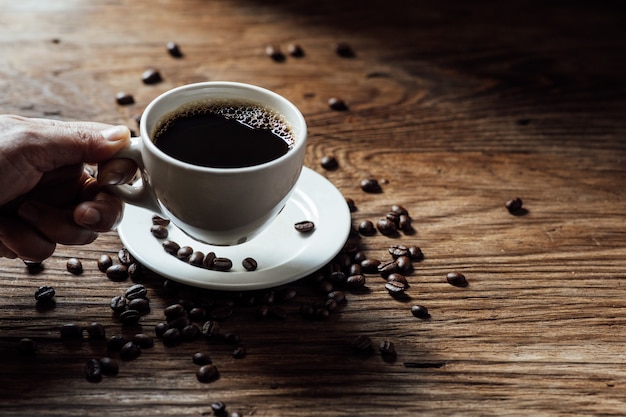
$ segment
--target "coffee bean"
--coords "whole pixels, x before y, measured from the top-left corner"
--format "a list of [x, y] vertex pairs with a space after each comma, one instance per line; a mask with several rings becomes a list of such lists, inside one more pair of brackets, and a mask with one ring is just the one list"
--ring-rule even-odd
[[201, 330], [200, 329], [197, 325], [193, 324], [189, 324], [187, 325], [181, 329], [181, 336], [183, 340], [189, 341], [193, 341], [198, 339], [201, 334]]
[[185, 261], [192, 255], [194, 251], [192, 247], [188, 246], [184, 246], [180, 247], [176, 254], [179, 260], [180, 259]]
[[96, 322], [92, 322], [86, 329], [87, 333], [90, 340], [104, 340], [106, 336], [105, 327], [101, 324]]
[[198, 381], [205, 383], [211, 382], [216, 380], [219, 378], [219, 374], [218, 370], [216, 366], [212, 364], [208, 364], [201, 366], [198, 370], [196, 374]]
[[455, 286], [460, 287], [464, 287], [468, 285], [468, 283], [465, 276], [461, 273], [457, 272], [451, 272], [446, 275], [447, 282], [452, 285]]
[[386, 236], [393, 236], [397, 234], [397, 228], [395, 224], [393, 222], [386, 218], [382, 218], [380, 219], [379, 219], [376, 226], [380, 233]]
[[131, 300], [141, 298], [145, 298], [147, 294], [147, 290], [144, 285], [140, 284], [135, 284], [128, 288], [125, 292], [125, 296], [127, 300]]
[[117, 264], [119, 265], [113, 265], [106, 269], [106, 273], [107, 277], [113, 281], [122, 281], [127, 279], [129, 275], [128, 276], [128, 271], [126, 266]]
[[382, 263], [378, 266], [377, 270], [383, 278], [387, 278], [391, 273], [394, 273], [398, 271], [398, 266], [396, 262], [394, 261], [388, 261]]
[[107, 349], [110, 351], [119, 351], [129, 340], [123, 336], [121, 335], [115, 335], [107, 339]]
[[355, 53], [351, 46], [348, 44], [344, 42], [340, 42], [335, 45], [335, 51], [338, 56], [345, 58], [351, 58], [355, 57]]
[[337, 286], [337, 285], [340, 286], [346, 283], [346, 276], [344, 272], [340, 271], [333, 271], [329, 276], [328, 278], [330, 282]]
[[232, 262], [229, 258], [221, 257], [216, 257], [213, 261], [213, 269], [224, 272], [229, 271], [232, 267]]
[[44, 267], [43, 263], [25, 260], [26, 261], [23, 261], [26, 267], [29, 274], [34, 275], [41, 273], [44, 269]]
[[361, 188], [364, 192], [371, 193], [381, 193], [382, 189], [380, 185], [376, 179], [370, 178], [368, 179], [363, 179], [360, 184]]
[[199, 251], [195, 251], [188, 257], [187, 261], [190, 265], [197, 266], [202, 266], [205, 256], [204, 252]]
[[241, 359], [245, 357], [247, 353], [247, 351], [245, 347], [243, 346], [238, 346], [233, 350], [232, 354], [233, 358], [237, 359]]
[[379, 345], [379, 350], [381, 354], [385, 356], [390, 357], [396, 356], [397, 353], [395, 347], [394, 343], [390, 341], [381, 341]]
[[113, 262], [111, 257], [108, 255], [104, 254], [99, 257], [99, 258], [97, 262], [98, 269], [102, 272], [106, 272], [109, 267], [112, 266]]
[[100, 361], [92, 358], [85, 361], [84, 370], [86, 379], [90, 382], [100, 382], [102, 379], [102, 373]]
[[131, 105], [135, 103], [134, 97], [130, 94], [125, 92], [118, 92], [116, 95], [116, 101], [118, 105]]
[[331, 97], [328, 101], [328, 105], [332, 110], [339, 111], [344, 111], [348, 110], [348, 107], [346, 103], [343, 99], [335, 97]]
[[203, 324], [202, 329], [201, 331], [204, 336], [208, 338], [214, 338], [214, 337], [219, 335], [220, 333], [220, 328], [218, 322], [215, 320], [208, 320]]
[[398, 224], [398, 228], [406, 233], [413, 231], [413, 229], [410, 216], [405, 215], [400, 215], [399, 217]]
[[17, 349], [19, 353], [20, 354], [26, 356], [31, 356], [37, 353], [37, 348], [36, 344], [32, 339], [28, 338], [23, 338], [18, 342]]
[[287, 52], [290, 56], [297, 57], [302, 57], [304, 56], [304, 52], [303, 48], [298, 44], [292, 43], [287, 46]]
[[411, 259], [407, 256], [399, 256], [395, 261], [398, 266], [398, 268], [399, 272], [407, 274], [413, 270], [413, 265]]
[[399, 218], [400, 216], [395, 213], [391, 212], [389, 212], [385, 215], [385, 219], [386, 218], [392, 222], [398, 227], [399, 223]]
[[119, 260], [121, 264], [127, 267], [131, 264], [135, 262], [134, 258], [126, 248], [123, 248], [119, 250], [117, 255]]
[[255, 259], [254, 259], [250, 257], [246, 257], [242, 262], [242, 266], [248, 271], [252, 271], [256, 270], [258, 265]]
[[71, 258], [66, 262], [66, 267], [67, 271], [75, 275], [79, 275], [83, 273], [83, 266], [81, 262], [81, 261], [76, 258]]
[[167, 42], [166, 47], [168, 52], [172, 57], [177, 58], [181, 58], [184, 56], [183, 55], [178, 44], [170, 41], [171, 42]]
[[266, 55], [270, 57], [272, 59], [277, 62], [281, 62], [285, 61], [285, 56], [280, 49], [281, 48], [277, 45], [267, 45], [265, 51]]
[[177, 328], [180, 330], [192, 323], [191, 322], [187, 316], [183, 315], [172, 319], [169, 319], [167, 323], [169, 327], [173, 328]]
[[172, 255], [176, 255], [178, 251], [180, 248], [179, 244], [173, 241], [169, 240], [165, 240], [162, 244], [163, 247], [166, 252]]
[[120, 313], [126, 310], [127, 302], [126, 298], [123, 296], [116, 296], [111, 299], [110, 306], [110, 307], [115, 313]]
[[205, 268], [210, 269], [214, 268], [213, 267], [214, 261], [216, 259], [216, 255], [215, 252], [208, 252], [203, 260], [202, 266]]
[[137, 358], [141, 355], [141, 348], [137, 344], [132, 341], [128, 341], [120, 350], [119, 355], [120, 359], [125, 361], [129, 361], [133, 360]]
[[206, 308], [202, 307], [194, 307], [189, 311], [188, 315], [190, 320], [192, 321], [199, 322], [203, 322], [206, 318], [208, 314]]
[[172, 347], [180, 344], [182, 338], [181, 331], [176, 328], [170, 328], [164, 332], [162, 336], [162, 340], [164, 345], [168, 347]]
[[356, 351], [363, 352], [369, 351], [372, 347], [372, 342], [369, 336], [364, 335], [360, 335], [356, 337], [351, 341], [351, 345]]
[[386, 288], [390, 295], [395, 296], [399, 296], [403, 294], [405, 292], [406, 286], [405, 284], [399, 281], [388, 281], [385, 285], [385, 290]]
[[218, 401], [211, 403], [211, 409], [215, 415], [221, 416], [222, 415], [226, 412], [226, 406], [223, 402], [219, 401]]
[[130, 278], [134, 281], [140, 280], [142, 278], [144, 269], [142, 265], [136, 262], [134, 262], [127, 267], [127, 271]]
[[382, 264], [381, 263], [378, 259], [369, 258], [364, 260], [360, 263], [362, 270], [362, 272], [368, 274], [374, 274], [379, 273], [378, 267]]
[[353, 199], [349, 198], [345, 198], [346, 203], [348, 206], [350, 212], [355, 212], [357, 211], [357, 207]]
[[409, 287], [409, 285], [407, 279], [404, 275], [397, 273], [392, 273], [387, 277], [387, 281], [390, 282], [397, 282], [402, 283], [405, 289]]
[[186, 311], [183, 305], [178, 303], [167, 306], [164, 310], [164, 315], [169, 319], [171, 319], [179, 317], [185, 315]]
[[367, 236], [371, 236], [375, 234], [376, 234], [376, 229], [372, 221], [368, 220], [362, 220], [358, 225], [358, 232], [362, 235]]
[[347, 277], [345, 283], [346, 287], [352, 289], [356, 289], [361, 288], [365, 286], [366, 280], [364, 276], [360, 274], [356, 274], [358, 275], [352, 275]]
[[303, 220], [305, 221], [301, 221], [294, 224], [294, 227], [298, 232], [303, 233], [309, 233], [315, 229], [315, 225], [313, 221], [307, 220]]
[[391, 206], [391, 211], [399, 216], [404, 215], [408, 216], [409, 214], [407, 209], [400, 205], [395, 204]]
[[336, 170], [339, 166], [337, 159], [333, 156], [323, 156], [321, 160], [321, 167], [327, 170]]
[[344, 292], [343, 291], [335, 290], [336, 291], [332, 291], [327, 294], [327, 299], [332, 299], [334, 300], [339, 304], [346, 302], [346, 296]]
[[128, 309], [137, 311], [141, 314], [146, 314], [151, 311], [150, 310], [150, 303], [148, 299], [146, 298], [137, 298], [129, 301], [128, 305]]
[[170, 220], [162, 217], [158, 215], [153, 215], [152, 218], [152, 224], [154, 225], [167, 226], [170, 224]]
[[136, 325], [139, 321], [141, 316], [139, 312], [136, 310], [127, 310], [120, 313], [119, 318], [123, 326], [131, 326]]
[[505, 203], [505, 206], [510, 213], [513, 214], [519, 213], [522, 209], [523, 205], [523, 201], [518, 197], [517, 197], [510, 200]]
[[411, 312], [414, 317], [424, 319], [430, 318], [430, 315], [428, 311], [427, 307], [426, 307], [422, 305], [413, 305], [411, 308]]
[[409, 252], [409, 256], [411, 260], [416, 261], [420, 261], [424, 259], [424, 255], [422, 251], [419, 247], [415, 246], [411, 246], [408, 248]]
[[144, 84], [148, 84], [148, 85], [160, 83], [162, 81], [163, 81], [162, 77], [159, 71], [153, 68], [151, 68], [143, 72], [142, 76], [142, 80]]
[[101, 371], [103, 375], [110, 376], [116, 376], [119, 372], [119, 366], [117, 362], [113, 359], [109, 357], [104, 357], [100, 359], [100, 361]]
[[395, 259], [401, 256], [408, 256], [409, 252], [408, 247], [407, 247], [403, 245], [393, 245], [389, 247], [388, 251], [391, 256]]
[[204, 366], [202, 365], [212, 364], [212, 360], [209, 354], [204, 352], [196, 352], [192, 357], [192, 362], [197, 365]]
[[358, 275], [362, 274], [362, 269], [360, 263], [356, 263], [352, 264], [348, 267], [347, 274], [349, 276], [354, 275]]
[[154, 341], [152, 337], [144, 333], [138, 333], [133, 336], [132, 341], [134, 343], [140, 347], [140, 348], [145, 349], [152, 348], [154, 345]]
[[166, 226], [158, 225], [152, 225], [150, 229], [151, 234], [155, 237], [159, 239], [164, 239], [168, 237], [169, 232]]
[[166, 330], [168, 330], [170, 327], [165, 323], [159, 322], [161, 323], [157, 323], [154, 328], [155, 332], [155, 334], [158, 338], [162, 338], [162, 337]]
[[53, 287], [49, 286], [41, 286], [36, 290], [35, 294], [35, 298], [37, 302], [47, 302], [52, 300], [55, 295], [55, 291]]
[[60, 330], [61, 338], [66, 339], [79, 339], [83, 337], [83, 329], [78, 325], [73, 323], [69, 323], [63, 325]]

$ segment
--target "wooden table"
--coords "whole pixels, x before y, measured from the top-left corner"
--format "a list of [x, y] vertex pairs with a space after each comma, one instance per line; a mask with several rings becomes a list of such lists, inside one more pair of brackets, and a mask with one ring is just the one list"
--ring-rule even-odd
[[[346, 292], [348, 301], [326, 319], [306, 319], [300, 313], [300, 306], [322, 302], [326, 296], [307, 278], [294, 283], [296, 298], [270, 305], [287, 313], [285, 318], [255, 318], [259, 303], [267, 302], [267, 292], [255, 293], [257, 305], [246, 305], [250, 294], [210, 294], [215, 306], [236, 299], [233, 315], [220, 323], [222, 332], [237, 334], [248, 355], [233, 358], [233, 343], [201, 339], [166, 348], [159, 338], [134, 361], [120, 361], [119, 375], [88, 383], [82, 370], [86, 359], [108, 355], [104, 342], [62, 343], [58, 331], [63, 324], [101, 322], [109, 335], [154, 334], [154, 326], [164, 320], [163, 309], [180, 299], [194, 299], [194, 290], [171, 296], [158, 275], [146, 273], [141, 281], [147, 288], [152, 310], [140, 320], [141, 328], [123, 328], [108, 305], [134, 281], [113, 282], [95, 267], [100, 254], [116, 256], [122, 245], [116, 232], [104, 233], [95, 243], [82, 247], [59, 247], [38, 274], [31, 274], [20, 260], [0, 259], [0, 416], [211, 416], [211, 403], [222, 400], [228, 411], [247, 416], [382, 416], [623, 415], [626, 411], [626, 294], [626, 140], [626, 18], [615, 2], [438, 2], [390, 0], [379, 2], [217, 0], [1, 1], [0, 21], [0, 112], [27, 116], [126, 124], [136, 130], [135, 116], [159, 93], [183, 84], [209, 80], [232, 80], [256, 84], [283, 94], [301, 109], [311, 129], [306, 165], [329, 179], [359, 209], [351, 214], [355, 223], [384, 217], [394, 203], [409, 210], [416, 233], [389, 238], [379, 233], [359, 239], [366, 256], [386, 261], [390, 245], [418, 245], [426, 256], [408, 276], [410, 287], [401, 300], [390, 296], [380, 275], [367, 274], [366, 290]], [[209, 352], [221, 375], [214, 383], [199, 383], [191, 356], [200, 350]], [[40, 285], [53, 285], [57, 294], [54, 308], [37, 308], [33, 295]], [[33, 338], [39, 349], [34, 356], [19, 354], [16, 347], [21, 338]], [[510, 215], [503, 204], [515, 196], [523, 199], [526, 215]], [[158, 68], [165, 81], [144, 86], [140, 75], [148, 68]], [[367, 194], [358, 186], [363, 178], [377, 178], [384, 192]], [[463, 272], [470, 285], [456, 288], [445, 281], [448, 271]], [[370, 337], [373, 347], [369, 354], [357, 353], [351, 345], [358, 336]], [[74, 277], [64, 266], [70, 256], [82, 260], [85, 273]], [[267, 57], [265, 47], [277, 45], [288, 55], [282, 63]], [[114, 97], [119, 90], [133, 94], [136, 104], [118, 107]], [[164, 47], [169, 40], [179, 43], [185, 57], [173, 59]], [[377, 346], [386, 341], [395, 344], [396, 360], [381, 355]], [[333, 172], [319, 165], [327, 154], [337, 158], [341, 167]], [[356, 52], [352, 58], [337, 56], [335, 44], [345, 42]], [[348, 111], [330, 110], [328, 99], [339, 96], [348, 104]], [[426, 305], [431, 319], [414, 318], [411, 305]], [[306, 54], [297, 58], [287, 54], [287, 45], [300, 44]]]

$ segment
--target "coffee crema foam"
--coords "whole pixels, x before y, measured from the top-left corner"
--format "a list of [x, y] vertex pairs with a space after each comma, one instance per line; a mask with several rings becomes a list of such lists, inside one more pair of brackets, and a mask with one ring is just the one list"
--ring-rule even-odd
[[251, 128], [256, 129], [268, 130], [285, 141], [288, 145], [289, 149], [292, 149], [295, 142], [295, 137], [290, 125], [280, 113], [249, 101], [238, 99], [226, 99], [222, 100], [210, 99], [205, 100], [200, 100], [188, 103], [167, 114], [158, 122], [153, 131], [151, 137], [158, 138], [163, 132], [167, 130], [172, 122], [178, 119], [192, 116], [214, 114], [231, 120], [235, 120]]

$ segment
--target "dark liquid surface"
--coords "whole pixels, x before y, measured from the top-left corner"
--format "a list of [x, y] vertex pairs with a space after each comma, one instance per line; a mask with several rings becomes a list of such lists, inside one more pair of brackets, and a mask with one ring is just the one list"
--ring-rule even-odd
[[289, 144], [282, 138], [268, 129], [251, 127], [236, 120], [214, 113], [203, 113], [201, 114], [180, 114], [170, 119], [166, 128], [159, 130], [153, 139], [157, 147], [167, 154], [181, 161], [200, 166], [219, 168], [234, 168], [258, 165], [278, 158], [289, 151]]

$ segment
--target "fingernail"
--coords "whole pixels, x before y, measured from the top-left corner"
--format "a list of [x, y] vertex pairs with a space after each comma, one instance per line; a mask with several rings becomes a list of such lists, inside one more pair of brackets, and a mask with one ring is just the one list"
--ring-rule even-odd
[[101, 133], [106, 141], [111, 142], [117, 142], [126, 139], [130, 136], [130, 132], [127, 126], [119, 125], [102, 130]]
[[100, 222], [102, 217], [100, 211], [94, 208], [90, 207], [83, 212], [81, 218], [77, 219], [79, 223], [83, 225], [90, 226], [96, 225]]

